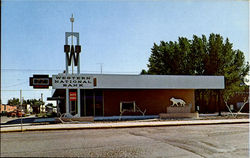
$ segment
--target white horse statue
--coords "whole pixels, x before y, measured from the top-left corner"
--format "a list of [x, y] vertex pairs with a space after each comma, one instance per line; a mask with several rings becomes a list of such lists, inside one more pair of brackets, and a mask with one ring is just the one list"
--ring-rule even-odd
[[174, 103], [170, 106], [175, 106], [176, 104], [177, 107], [180, 106], [184, 107], [186, 103], [184, 103], [186, 102], [181, 99], [176, 99], [172, 97], [170, 100], [171, 101]]

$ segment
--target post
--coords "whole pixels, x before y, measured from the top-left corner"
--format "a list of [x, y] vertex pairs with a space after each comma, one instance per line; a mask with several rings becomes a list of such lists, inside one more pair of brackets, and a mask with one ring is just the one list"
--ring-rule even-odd
[[22, 102], [23, 104], [22, 97], [22, 90], [20, 90], [20, 98], [21, 112], [21, 131], [23, 131], [22, 124]]
[[80, 54], [78, 58], [77, 73], [79, 76], [80, 73]]
[[66, 114], [70, 113], [69, 112], [69, 90], [70, 89], [66, 88]]
[[101, 64], [101, 75], [102, 73], [102, 62]]
[[[43, 101], [43, 93], [41, 93], [41, 102], [44, 102]], [[42, 114], [44, 112], [43, 103], [42, 103], [42, 107], [41, 105], [42, 109], [41, 107], [42, 111]], [[40, 109], [40, 111], [41, 114], [41, 110]]]
[[98, 63], [96, 64], [100, 64], [100, 72], [102, 75], [102, 71], [103, 63]]
[[60, 112], [59, 108], [59, 104], [60, 100], [56, 100], [57, 108], [57, 117], [59, 117], [59, 110]]
[[81, 111], [80, 98], [81, 100], [80, 95], [80, 88], [78, 88], [77, 91], [77, 113], [78, 117], [81, 117]]
[[41, 93], [41, 101], [43, 101], [43, 93]]
[[[71, 39], [71, 45], [73, 45], [73, 21], [74, 23], [73, 13], [72, 16], [70, 19], [71, 23], [72, 23], [71, 32], [72, 32]], [[74, 59], [72, 57], [72, 75], [74, 70], [74, 64], [73, 66]]]

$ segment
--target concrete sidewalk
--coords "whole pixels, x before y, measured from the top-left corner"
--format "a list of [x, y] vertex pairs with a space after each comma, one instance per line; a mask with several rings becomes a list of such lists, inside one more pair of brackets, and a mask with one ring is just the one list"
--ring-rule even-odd
[[[202, 125], [223, 124], [232, 124], [245, 123], [249, 123], [249, 119], [221, 119], [219, 120], [177, 120], [171, 121], [167, 120], [155, 121], [151, 121], [149, 120], [148, 122], [142, 121], [136, 121], [116, 122], [98, 122], [81, 124], [77, 123], [58, 124], [40, 125], [28, 125], [22, 126], [22, 131], [36, 131], [57, 130], [64, 130], [85, 129], [93, 129], [114, 128], [123, 128], [144, 127], [148, 127], [169, 126], [173, 126], [194, 125]], [[21, 131], [21, 127], [20, 125], [18, 126], [6, 126], [8, 127], [1, 126], [1, 133], [10, 132], [19, 132]]]

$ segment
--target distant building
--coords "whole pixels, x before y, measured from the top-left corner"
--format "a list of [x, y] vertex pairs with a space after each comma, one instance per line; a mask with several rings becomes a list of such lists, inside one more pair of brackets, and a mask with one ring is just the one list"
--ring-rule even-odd
[[25, 104], [27, 105], [22, 105], [22, 109], [23, 109], [25, 113], [32, 113], [33, 111], [33, 109], [30, 104]]
[[0, 111], [1, 113], [6, 112], [10, 112], [18, 109], [17, 108], [16, 106], [12, 106], [4, 104], [1, 104]]
[[40, 105], [40, 113], [45, 113], [46, 112], [46, 108], [45, 105]]

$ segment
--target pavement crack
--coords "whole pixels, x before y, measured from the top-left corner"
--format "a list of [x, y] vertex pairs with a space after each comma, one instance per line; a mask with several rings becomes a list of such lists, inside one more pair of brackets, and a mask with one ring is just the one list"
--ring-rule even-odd
[[184, 150], [192, 153], [201, 157], [206, 158], [206, 157], [199, 153], [198, 153], [190, 147], [185, 144], [184, 146], [184, 144], [180, 144], [173, 141], [166, 141], [166, 140], [163, 142], [173, 146]]
[[[196, 155], [201, 157], [206, 158], [206, 157], [201, 154], [198, 153], [190, 147], [186, 145], [183, 144], [183, 142], [182, 142], [175, 140], [164, 139], [160, 139], [152, 137], [149, 137], [141, 133], [137, 132], [129, 132], [129, 134], [140, 137], [142, 137], [153, 140], [158, 142], [162, 142], [170, 145], [174, 147], [180, 148], [181, 149], [192, 153]], [[187, 144], [189, 143], [185, 142], [184, 143], [188, 143]]]

